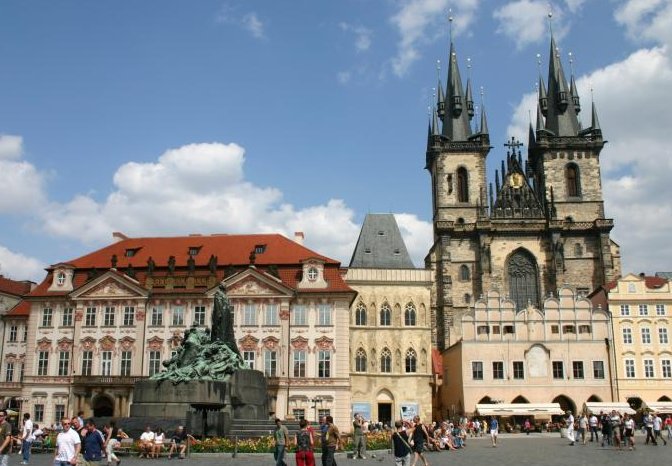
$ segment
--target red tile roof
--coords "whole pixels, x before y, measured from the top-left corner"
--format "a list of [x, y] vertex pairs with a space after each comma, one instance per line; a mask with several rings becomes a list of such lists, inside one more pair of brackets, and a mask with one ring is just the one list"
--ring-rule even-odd
[[[263, 247], [264, 251], [255, 255], [255, 267], [261, 271], [271, 273], [271, 267], [275, 267], [278, 276], [287, 286], [295, 289], [301, 279], [303, 262], [309, 259], [316, 259], [325, 263], [324, 273], [328, 289], [301, 290], [301, 292], [352, 292], [351, 288], [346, 284], [339, 270], [340, 262], [317, 253], [279, 234], [255, 234], [251, 235], [220, 235], [173, 237], [127, 238], [86, 255], [60, 264], [75, 268], [73, 279], [74, 289], [78, 289], [92, 278], [91, 271], [96, 272], [97, 276], [110, 269], [112, 256], [117, 255], [117, 272], [123, 275], [131, 265], [137, 281], [144, 285], [148, 276], [147, 263], [150, 257], [155, 262], [154, 277], [165, 277], [168, 273], [168, 260], [173, 255], [175, 259], [174, 277], [186, 277], [188, 272], [189, 249], [198, 248], [198, 253], [193, 257], [195, 264], [194, 277], [210, 276], [208, 265], [211, 255], [217, 256], [217, 278], [220, 282], [233, 269], [236, 273], [250, 266], [250, 254], [258, 247]], [[30, 297], [68, 295], [66, 291], [49, 291], [53, 278], [53, 272], [60, 263], [49, 267], [46, 279], [31, 292]], [[152, 294], [164, 294], [201, 293], [205, 288], [188, 289], [182, 288], [165, 289], [156, 287], [152, 289]], [[133, 251], [132, 255], [127, 255], [127, 251]]]
[[29, 316], [31, 307], [30, 302], [23, 300], [18, 303], [5, 314], [13, 317], [20, 316]]
[[[639, 277], [644, 279], [646, 287], [650, 289], [656, 289], [661, 287], [669, 281], [665, 277], [650, 276], [639, 276]], [[607, 289], [611, 290], [617, 286], [617, 281], [613, 281], [606, 284]]]
[[34, 283], [27, 281], [20, 281], [12, 280], [0, 275], [0, 292], [17, 296], [23, 296], [30, 292], [31, 287]]

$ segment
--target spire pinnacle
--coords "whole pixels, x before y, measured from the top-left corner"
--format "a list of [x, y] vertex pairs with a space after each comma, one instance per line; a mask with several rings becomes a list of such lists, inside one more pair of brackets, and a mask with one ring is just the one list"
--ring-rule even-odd
[[580, 101], [577, 88], [575, 81], [573, 63], [573, 56], [572, 52], [569, 52], [568, 55], [569, 56], [570, 70], [571, 75], [570, 80], [570, 95], [572, 99], [574, 105], [575, 111], [578, 115], [581, 109], [580, 105]]
[[474, 103], [472, 94], [471, 75], [471, 59], [467, 57], [467, 63], [468, 77], [466, 91], [466, 96], [467, 112], [469, 116], [469, 119], [473, 118], [474, 114]]
[[440, 64], [440, 60], [437, 60], [437, 97], [436, 101], [437, 113], [439, 118], [443, 119], [445, 115], [445, 96], [443, 90], [443, 88], [440, 77], [441, 68]]
[[[464, 89], [462, 85], [454, 44], [451, 42], [450, 47], [448, 72], [445, 101], [445, 114], [443, 118], [443, 135], [447, 137], [452, 141], [467, 141], [472, 132], [469, 123], [469, 105], [464, 95]], [[467, 112], [463, 111], [466, 104]]]
[[555, 39], [552, 35], [551, 39], [549, 55], [548, 89], [547, 98], [547, 111], [544, 113], [544, 105], [540, 91], [540, 104], [542, 112], [546, 118], [545, 123], [546, 129], [556, 136], [563, 137], [568, 136], [572, 137], [578, 135], [580, 129], [574, 100], [563, 69], [558, 46], [556, 44]]
[[481, 103], [481, 113], [480, 128], [479, 132], [482, 134], [489, 134], [488, 124], [487, 123], [487, 119], [484, 102], [484, 89], [481, 85], [480, 91]]

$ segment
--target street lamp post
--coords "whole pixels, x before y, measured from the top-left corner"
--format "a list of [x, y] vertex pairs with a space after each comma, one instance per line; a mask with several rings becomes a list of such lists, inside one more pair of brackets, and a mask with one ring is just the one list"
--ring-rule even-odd
[[312, 408], [314, 409], [315, 419], [315, 423], [319, 422], [318, 414], [317, 412], [317, 408], [318, 404], [321, 406], [323, 399], [318, 396], [309, 400], [312, 404]]

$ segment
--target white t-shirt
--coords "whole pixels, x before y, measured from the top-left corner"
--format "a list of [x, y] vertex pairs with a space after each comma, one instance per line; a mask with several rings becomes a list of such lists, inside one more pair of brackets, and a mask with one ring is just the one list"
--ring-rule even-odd
[[143, 441], [148, 441], [150, 442], [154, 440], [155, 434], [152, 432], [143, 432], [141, 435], [140, 440]]
[[23, 428], [22, 439], [28, 441], [33, 441], [34, 439], [33, 434], [32, 436], [33, 426], [33, 422], [29, 419], [27, 419], [24, 423]]
[[589, 425], [592, 427], [596, 427], [598, 424], [598, 420], [596, 416], [594, 415], [592, 415], [589, 420]]
[[660, 431], [662, 426], [662, 420], [659, 416], [655, 416], [653, 420], [653, 430], [658, 431]]
[[158, 445], [162, 445], [164, 441], [165, 437], [165, 434], [161, 433], [162, 434], [156, 434], [154, 437], [154, 443]]
[[82, 444], [78, 433], [71, 429], [67, 429], [58, 434], [56, 442], [58, 452], [56, 458], [57, 461], [70, 461], [75, 455], [76, 444]]

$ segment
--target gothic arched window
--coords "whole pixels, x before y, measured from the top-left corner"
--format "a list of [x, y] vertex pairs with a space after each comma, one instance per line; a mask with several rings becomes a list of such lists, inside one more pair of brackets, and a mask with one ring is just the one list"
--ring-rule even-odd
[[388, 348], [384, 348], [381, 352], [380, 363], [380, 368], [381, 372], [386, 373], [392, 373], [392, 357], [391, 352]]
[[363, 348], [359, 348], [356, 353], [355, 362], [355, 372], [366, 372], [367, 362], [367, 356], [365, 351]]
[[415, 307], [412, 303], [408, 303], [405, 308], [404, 319], [405, 326], [415, 326], [416, 324], [416, 311]]
[[417, 370], [417, 357], [416, 352], [412, 349], [408, 349], [406, 353], [405, 362], [405, 373], [415, 373]]
[[391, 310], [390, 305], [386, 303], [382, 305], [380, 312], [380, 325], [383, 326], [390, 326], [391, 324]]
[[569, 197], [581, 197], [581, 191], [579, 169], [577, 165], [573, 163], [571, 163], [566, 166], [565, 175], [566, 179], [567, 195]]
[[469, 202], [468, 172], [464, 167], [460, 167], [457, 171], [457, 190], [458, 202]]
[[367, 325], [367, 310], [366, 306], [362, 303], [360, 302], [357, 306], [355, 312], [355, 325], [359, 326], [363, 326]]
[[469, 281], [470, 279], [470, 270], [468, 266], [466, 265], [461, 265], [459, 271], [459, 276], [461, 281]]
[[509, 293], [511, 298], [516, 304], [516, 309], [519, 310], [526, 308], [529, 303], [535, 306], [539, 307], [539, 284], [537, 267], [535, 258], [528, 252], [524, 250], [518, 250], [511, 255], [508, 261], [507, 268], [509, 287]]

